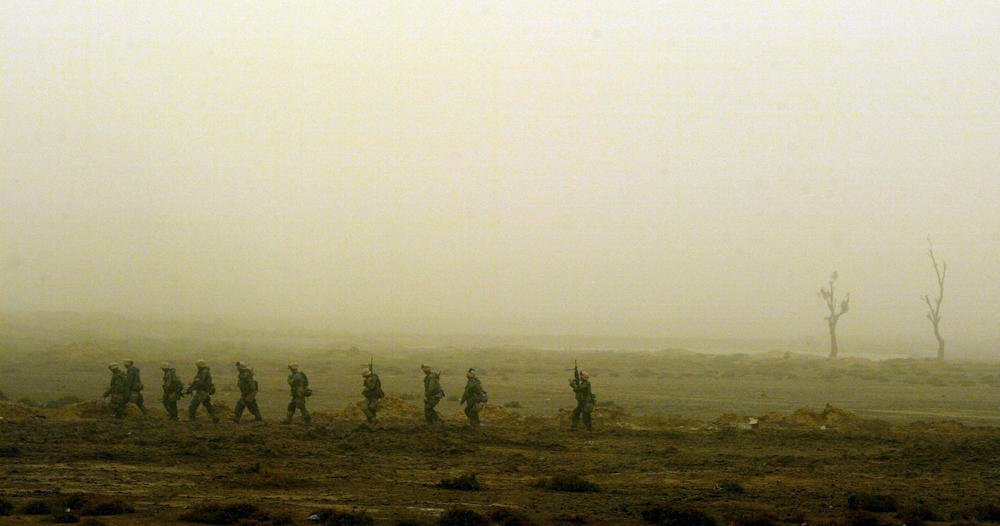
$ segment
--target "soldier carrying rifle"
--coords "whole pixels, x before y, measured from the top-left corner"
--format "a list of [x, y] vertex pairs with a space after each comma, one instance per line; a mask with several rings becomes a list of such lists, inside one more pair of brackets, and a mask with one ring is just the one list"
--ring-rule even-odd
[[179, 378], [174, 367], [168, 364], [163, 364], [161, 368], [163, 372], [163, 380], [162, 384], [163, 396], [162, 400], [169, 419], [174, 421], [178, 420], [178, 401], [184, 394], [184, 389], [182, 381]]
[[287, 381], [290, 387], [291, 400], [287, 408], [287, 414], [286, 419], [281, 422], [284, 424], [290, 424], [295, 414], [296, 410], [300, 411], [304, 422], [307, 426], [311, 425], [311, 416], [306, 407], [306, 398], [311, 396], [312, 392], [309, 386], [308, 379], [304, 373], [299, 371], [299, 366], [295, 362], [288, 365], [290, 373]]
[[424, 400], [424, 406], [425, 419], [428, 425], [439, 425], [443, 424], [443, 420], [435, 409], [436, 405], [446, 396], [440, 384], [440, 372], [435, 371], [428, 365], [421, 365], [421, 370], [425, 373], [424, 384], [425, 389]]
[[107, 367], [111, 372], [111, 376], [109, 388], [103, 394], [103, 398], [109, 398], [109, 406], [114, 413], [115, 417], [120, 419], [124, 417], [126, 394], [126, 376], [120, 369], [118, 363], [112, 363]]
[[362, 394], [365, 399], [362, 411], [366, 417], [368, 425], [374, 426], [376, 422], [376, 415], [380, 401], [385, 395], [381, 387], [380, 379], [373, 369], [373, 360], [370, 360], [369, 364], [362, 374], [364, 378], [363, 383], [364, 388]]
[[211, 395], [215, 393], [215, 389], [209, 367], [203, 359], [196, 362], [197, 372], [195, 378], [185, 392], [187, 394], [193, 394], [192, 400], [188, 409], [188, 418], [193, 422], [196, 418], [196, 413], [199, 405], [203, 405], [214, 422], [219, 421], [211, 404]]
[[570, 385], [574, 392], [577, 401], [577, 405], [571, 416], [572, 424], [572, 429], [577, 429], [581, 416], [585, 427], [588, 431], [592, 431], [592, 425], [591, 414], [595, 408], [596, 398], [592, 392], [589, 380], [589, 376], [586, 372], [580, 371], [576, 363], [574, 365], [574, 378], [570, 380]]
[[263, 421], [256, 399], [259, 388], [258, 382], [254, 379], [253, 370], [248, 367], [247, 364], [240, 362], [235, 363], [238, 373], [238, 381], [237, 386], [240, 392], [240, 398], [235, 405], [234, 412], [233, 421], [239, 423], [245, 408], [254, 416], [255, 421]]

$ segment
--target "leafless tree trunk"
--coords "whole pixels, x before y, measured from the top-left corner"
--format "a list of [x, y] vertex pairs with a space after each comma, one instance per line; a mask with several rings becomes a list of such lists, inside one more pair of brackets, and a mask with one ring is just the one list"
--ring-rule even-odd
[[824, 301], [829, 311], [829, 315], [825, 317], [829, 327], [830, 334], [831, 348], [829, 358], [836, 358], [838, 354], [838, 345], [836, 335], [836, 326], [840, 316], [847, 312], [849, 308], [850, 293], [848, 292], [844, 299], [838, 303], [835, 295], [834, 284], [839, 275], [835, 270], [831, 275], [828, 288], [824, 287], [820, 290], [819, 295]]
[[940, 311], [943, 298], [944, 284], [947, 268], [947, 266], [945, 262], [939, 267], [933, 252], [933, 247], [929, 237], [928, 240], [930, 248], [928, 253], [934, 268], [939, 288], [939, 293], [937, 298], [933, 300], [926, 294], [923, 298], [928, 308], [928, 312], [926, 316], [932, 324], [935, 337], [938, 343], [938, 349], [937, 356], [938, 360], [944, 360], [944, 353], [945, 343], [939, 328], [941, 317]]

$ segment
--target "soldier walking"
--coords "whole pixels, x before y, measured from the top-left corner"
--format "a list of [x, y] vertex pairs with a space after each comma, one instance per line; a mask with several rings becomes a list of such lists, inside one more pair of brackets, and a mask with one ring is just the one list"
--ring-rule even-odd
[[161, 368], [163, 372], [163, 381], [162, 385], [163, 393], [163, 404], [169, 419], [174, 421], [178, 420], [178, 401], [183, 395], [184, 386], [182, 382], [177, 375], [175, 368], [166, 363]]
[[297, 408], [300, 412], [304, 422], [307, 426], [311, 424], [311, 416], [306, 408], [306, 398], [311, 396], [312, 392], [309, 388], [308, 380], [305, 374], [299, 371], [298, 365], [293, 363], [288, 365], [290, 372], [288, 379], [292, 399], [288, 405], [286, 419], [281, 422], [284, 424], [290, 424]]
[[134, 361], [130, 359], [122, 361], [126, 371], [126, 378], [125, 387], [126, 397], [123, 406], [127, 406], [128, 402], [135, 403], [140, 410], [144, 418], [147, 416], [147, 411], [144, 405], [144, 401], [142, 393], [143, 387], [140, 377], [140, 369], [134, 365]]
[[592, 392], [589, 376], [586, 372], [580, 371], [574, 378], [570, 380], [570, 385], [574, 392], [577, 401], [577, 405], [571, 415], [572, 425], [572, 429], [577, 429], [582, 415], [583, 424], [588, 431], [592, 431], [592, 426], [591, 415], [595, 406], [596, 398]]
[[188, 416], [190, 421], [196, 420], [196, 413], [199, 405], [204, 406], [214, 423], [219, 421], [211, 404], [211, 395], [215, 393], [215, 389], [209, 367], [203, 359], [196, 362], [197, 370], [196, 376], [186, 391], [187, 395], [193, 393], [193, 397], [188, 409]]
[[102, 398], [109, 398], [109, 406], [113, 411], [115, 418], [120, 419], [124, 417], [126, 390], [126, 375], [120, 369], [118, 363], [112, 363], [107, 367], [111, 373], [111, 377], [109, 387], [103, 394]]
[[473, 429], [478, 429], [480, 424], [479, 413], [486, 405], [488, 397], [482, 386], [480, 381], [477, 377], [474, 369], [470, 368], [467, 373], [467, 383], [463, 394], [459, 403], [466, 406], [464, 411]]
[[385, 395], [381, 387], [380, 377], [370, 368], [364, 370], [362, 374], [364, 379], [363, 384], [364, 388], [362, 392], [365, 399], [362, 410], [366, 417], [368, 424], [373, 426], [376, 422], [376, 414], [380, 401]]
[[238, 423], [245, 408], [249, 410], [254, 416], [255, 421], [263, 421], [256, 400], [256, 395], [259, 388], [258, 383], [254, 378], [253, 371], [244, 363], [236, 362], [236, 367], [238, 371], [238, 387], [240, 391], [240, 398], [235, 405], [233, 421]]
[[443, 420], [435, 409], [436, 405], [446, 396], [440, 384], [440, 372], [432, 370], [430, 366], [426, 365], [421, 365], [421, 369], [425, 375], [424, 382], [425, 391], [424, 406], [425, 419], [428, 425], [438, 425], [443, 424]]

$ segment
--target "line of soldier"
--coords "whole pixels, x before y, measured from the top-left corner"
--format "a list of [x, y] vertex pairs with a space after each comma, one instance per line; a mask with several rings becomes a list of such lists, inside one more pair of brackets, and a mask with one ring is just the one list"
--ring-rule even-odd
[[[170, 420], [178, 420], [178, 402], [184, 395], [193, 395], [188, 408], [188, 420], [196, 420], [198, 407], [203, 406], [212, 420], [217, 423], [219, 419], [211, 402], [215, 389], [210, 370], [204, 360], [197, 360], [197, 373], [186, 390], [172, 365], [163, 364], [163, 404]], [[109, 387], [103, 396], [107, 398], [116, 418], [123, 418], [128, 404], [133, 402], [145, 417], [147, 413], [142, 396], [143, 387], [139, 369], [132, 360], [124, 360], [124, 372], [117, 363], [110, 364], [111, 378]], [[575, 394], [577, 405], [571, 416], [572, 428], [577, 429], [581, 420], [588, 431], [592, 429], [592, 414], [596, 400], [587, 374], [574, 366], [574, 376], [569, 383]], [[311, 424], [311, 416], [306, 407], [306, 400], [312, 395], [307, 376], [299, 370], [298, 364], [288, 364], [289, 373], [288, 380], [291, 398], [283, 424], [290, 424], [297, 410], [306, 426]], [[239, 422], [245, 410], [249, 411], [257, 422], [263, 420], [256, 399], [259, 386], [247, 364], [236, 361], [238, 375], [237, 386], [241, 395], [234, 408], [233, 421]], [[489, 398], [474, 370], [470, 367], [466, 374], [467, 382], [459, 404], [465, 406], [464, 412], [472, 429], [480, 426], [479, 414], [485, 407]], [[424, 375], [424, 414], [427, 425], [441, 426], [445, 423], [435, 408], [445, 395], [440, 382], [440, 373], [427, 365], [420, 365]], [[370, 362], [363, 372], [362, 411], [369, 426], [374, 426], [381, 399], [385, 397], [379, 378]]]

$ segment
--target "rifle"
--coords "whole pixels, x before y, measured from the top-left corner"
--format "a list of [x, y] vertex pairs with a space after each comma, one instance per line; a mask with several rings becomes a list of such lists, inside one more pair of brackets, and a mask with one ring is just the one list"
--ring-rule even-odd
[[574, 366], [573, 370], [574, 374], [573, 379], [574, 377], [574, 382], [579, 383], [580, 381], [580, 377], [578, 365], [577, 360], [574, 360]]
[[373, 357], [370, 357], [370, 360], [368, 364], [362, 364], [362, 366], [366, 366], [368, 370], [370, 373], [374, 373], [373, 366]]

